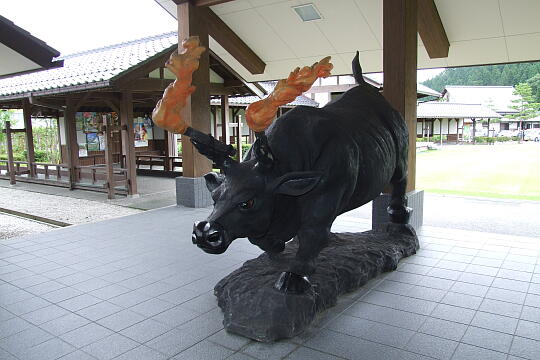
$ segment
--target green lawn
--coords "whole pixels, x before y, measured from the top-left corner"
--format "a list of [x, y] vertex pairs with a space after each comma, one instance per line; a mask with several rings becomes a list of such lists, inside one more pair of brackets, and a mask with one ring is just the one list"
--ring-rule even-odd
[[512, 198], [517, 199], [540, 200], [540, 143], [527, 142], [522, 144], [471, 145], [445, 146], [440, 150], [427, 151], [417, 154], [417, 188], [431, 192], [497, 198]]

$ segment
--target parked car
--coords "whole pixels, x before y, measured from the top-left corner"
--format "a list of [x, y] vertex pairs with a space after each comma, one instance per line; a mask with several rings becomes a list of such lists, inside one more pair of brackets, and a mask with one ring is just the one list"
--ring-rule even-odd
[[524, 140], [527, 141], [532, 141], [539, 142], [540, 140], [540, 129], [536, 128], [537, 129], [531, 129], [525, 130], [524, 135]]

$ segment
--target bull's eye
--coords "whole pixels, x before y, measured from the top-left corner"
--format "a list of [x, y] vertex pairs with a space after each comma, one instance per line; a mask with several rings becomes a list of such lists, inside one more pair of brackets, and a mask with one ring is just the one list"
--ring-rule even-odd
[[254, 199], [250, 199], [250, 200], [243, 202], [238, 205], [240, 209], [247, 210], [247, 209], [251, 209], [254, 205]]

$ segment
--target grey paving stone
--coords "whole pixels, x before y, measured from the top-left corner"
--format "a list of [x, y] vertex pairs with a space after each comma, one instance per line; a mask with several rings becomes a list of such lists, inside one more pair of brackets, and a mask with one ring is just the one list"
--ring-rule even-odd
[[[253, 357], [240, 352], [238, 352], [234, 354], [227, 358], [227, 360], [251, 360], [256, 359]], [[330, 357], [329, 359], [331, 359]]]
[[532, 273], [528, 272], [504, 269], [500, 269], [498, 273], [497, 272], [497, 277], [521, 281], [525, 281], [527, 282], [531, 281]]
[[446, 260], [440, 260], [435, 267], [443, 269], [452, 270], [460, 272], [462, 272], [467, 268], [468, 264], [462, 262], [458, 262]]
[[50, 321], [44, 323], [40, 325], [41, 328], [57, 336], [65, 333], [80, 327], [89, 323], [90, 321], [78, 315], [72, 313], [68, 313], [67, 315], [60, 317]]
[[169, 357], [153, 349], [149, 348], [145, 346], [140, 346], [133, 349], [115, 358], [114, 360], [165, 360]]
[[285, 342], [279, 342], [272, 344], [266, 344], [264, 343], [252, 342], [241, 351], [261, 360], [270, 359], [276, 359], [283, 358], [297, 348], [297, 345], [292, 344]]
[[181, 304], [183, 308], [187, 309], [192, 310], [199, 313], [205, 313], [213, 309], [217, 308], [217, 300], [215, 296], [212, 291], [201, 295], [197, 297], [187, 301]]
[[474, 310], [462, 308], [450, 305], [444, 304], [439, 304], [434, 310], [431, 314], [431, 317], [447, 320], [464, 324], [469, 324], [474, 316], [475, 312]]
[[357, 303], [345, 312], [345, 314], [383, 323], [400, 327], [412, 330], [417, 330], [424, 323], [426, 316], [379, 306], [366, 303]]
[[8, 311], [1, 307], [0, 308], [0, 322], [10, 319], [16, 316], [16, 315]]
[[357, 335], [367, 340], [392, 346], [397, 347], [403, 348], [414, 334], [414, 332], [410, 330], [405, 329], [384, 324], [377, 323], [370, 327], [369, 332], [360, 333]]
[[201, 342], [173, 357], [174, 360], [218, 360], [227, 358], [235, 352], [222, 346], [211, 342], [206, 340]]
[[146, 343], [145, 345], [153, 349], [163, 353], [169, 356], [173, 356], [190, 347], [202, 340], [194, 334], [187, 331], [183, 331], [178, 329], [175, 329], [163, 334], [152, 340]]
[[498, 268], [502, 265], [503, 261], [504, 260], [498, 259], [486, 258], [477, 256], [472, 260], [471, 264], [487, 266]]
[[165, 301], [178, 305], [197, 297], [197, 292], [184, 288], [179, 288], [160, 295], [158, 298]]
[[540, 340], [540, 323], [525, 321], [520, 319], [517, 328], [515, 332], [515, 335], [527, 338], [536, 340]]
[[492, 287], [498, 288], [515, 291], [526, 292], [528, 292], [527, 291], [529, 287], [529, 282], [520, 281], [509, 279], [497, 278], [492, 282]]
[[431, 269], [427, 275], [431, 276], [432, 277], [441, 278], [451, 280], [457, 280], [463, 272], [452, 270], [440, 268], [436, 267], [432, 269]]
[[417, 283], [417, 285], [424, 286], [436, 289], [445, 290], [449, 290], [453, 285], [455, 281], [453, 280], [447, 279], [428, 276], [423, 276]]
[[446, 290], [437, 289], [426, 287], [427, 286], [412, 285], [409, 291], [405, 295], [411, 297], [430, 301], [434, 302], [438, 302], [442, 300], [446, 293]]
[[458, 342], [453, 341], [425, 334], [417, 333], [411, 339], [405, 348], [413, 352], [433, 357], [437, 359], [450, 359], [452, 356], [458, 344]]
[[106, 301], [103, 301], [98, 303], [82, 309], [76, 312], [80, 315], [90, 320], [95, 321], [103, 318], [123, 310], [123, 308], [119, 306]]
[[461, 342], [505, 353], [509, 351], [512, 341], [512, 335], [502, 333], [490, 330], [470, 326], [467, 330], [461, 341]]
[[58, 359], [61, 360], [96, 360], [96, 358], [88, 354], [83, 352], [83, 351], [78, 350], [64, 356]]
[[86, 352], [100, 360], [107, 360], [112, 359], [140, 345], [134, 341], [119, 334], [113, 334], [109, 336], [82, 348], [83, 351]]
[[409, 263], [404, 263], [403, 265], [399, 266], [399, 271], [407, 272], [412, 273], [423, 275], [426, 275], [432, 268], [431, 266], [427, 266]]
[[93, 279], [94, 277], [88, 274], [79, 271], [67, 276], [61, 277], [55, 280], [58, 282], [69, 286], [70, 286], [86, 281]]
[[230, 349], [237, 351], [239, 350], [251, 341], [250, 339], [227, 332], [224, 328], [218, 332], [208, 338], [208, 340], [223, 346]]
[[496, 331], [503, 332], [509, 334], [514, 334], [516, 327], [518, 323], [518, 319], [503, 316], [495, 314], [478, 311], [475, 315], [474, 319], [472, 320], [471, 325], [478, 327]]
[[87, 294], [84, 294], [77, 296], [64, 301], [58, 303], [58, 305], [64, 308], [73, 312], [80, 310], [103, 301], [103, 300], [91, 295]]
[[53, 360], [59, 358], [72, 352], [76, 350], [74, 347], [61, 340], [57, 338], [52, 338], [52, 339], [30, 348], [22, 354], [22, 358], [26, 360]]
[[519, 304], [523, 304], [526, 297], [526, 293], [511, 290], [496, 288], [491, 288], [488, 292], [485, 297], [491, 299], [509, 302]]
[[56, 305], [49, 305], [34, 311], [21, 315], [22, 318], [32, 323], [33, 324], [38, 325], [65, 315], [69, 312], [68, 311]]
[[466, 344], [461, 343], [456, 350], [451, 360], [507, 360], [507, 354], [494, 351]]
[[480, 311], [488, 312], [493, 313], [499, 315], [517, 318], [519, 318], [521, 312], [522, 306], [517, 304], [510, 303], [497, 300], [488, 299], [484, 299], [484, 300], [479, 308]]
[[187, 322], [201, 315], [196, 312], [191, 310], [185, 309], [179, 306], [175, 307], [167, 310], [157, 315], [152, 318], [153, 319], [170, 326], [175, 327]]
[[451, 340], [458, 341], [461, 339], [467, 329], [467, 325], [462, 324], [445, 320], [433, 318], [428, 318], [426, 321], [418, 331], [423, 333], [440, 337]]
[[17, 290], [5, 293], [0, 293], [0, 306], [4, 306], [12, 304], [26, 300], [31, 298], [35, 296], [34, 295], [26, 291], [22, 290]]
[[392, 294], [376, 291], [370, 291], [362, 300], [362, 301], [376, 305], [384, 306], [400, 310], [407, 311], [423, 315], [429, 315], [437, 304], [434, 302]]
[[19, 360], [16, 357], [4, 350], [0, 348], [0, 359], [5, 360]]
[[155, 298], [151, 299], [136, 305], [130, 308], [130, 310], [142, 315], [149, 317], [156, 315], [175, 306], [175, 305], [165, 301]]
[[102, 326], [95, 323], [90, 323], [76, 329], [63, 334], [59, 336], [63, 340], [78, 348], [81, 348], [92, 343], [109, 336], [113, 334], [112, 331]]
[[41, 295], [43, 298], [51, 302], [55, 303], [59, 303], [66, 300], [82, 295], [83, 293], [80, 291], [70, 287], [64, 287], [57, 290], [49, 292], [46, 293]]
[[499, 269], [494, 267], [485, 266], [481, 265], [472, 264], [468, 265], [465, 271], [465, 272], [475, 274], [485, 275], [492, 276], [496, 276]]
[[480, 297], [452, 292], [448, 292], [445, 296], [441, 301], [441, 303], [475, 310], [479, 307], [483, 299]]
[[150, 319], [146, 319], [125, 329], [120, 333], [140, 343], [144, 343], [161, 335], [171, 330], [171, 327], [160, 322]]
[[23, 331], [2, 339], [0, 341], [0, 347], [19, 357], [22, 357], [26, 351], [30, 348], [53, 338], [52, 335], [37, 327], [32, 326]]
[[97, 323], [110, 329], [117, 332], [135, 324], [142, 321], [146, 319], [146, 317], [129, 310], [123, 310], [113, 314], [97, 321]]
[[57, 282], [53, 280], [51, 280], [37, 285], [35, 285], [26, 289], [29, 292], [35, 295], [41, 295], [66, 287], [65, 285]]
[[[108, 301], [123, 307], [128, 308], [153, 298], [153, 296], [145, 293], [143, 293], [137, 290], [131, 291], [108, 299]], [[96, 290], [98, 291], [102, 289]]]
[[371, 327], [378, 323], [372, 321], [352, 316], [345, 315], [341, 315], [334, 320], [329, 322], [325, 327], [328, 329], [358, 337], [362, 337], [362, 336], [370, 331]]
[[540, 308], [525, 306], [523, 306], [523, 309], [520, 318], [528, 321], [539, 322], [540, 322]]
[[50, 281], [47, 277], [37, 274], [34, 274], [34, 275], [14, 280], [10, 282], [12, 284], [20, 288], [25, 289], [45, 282]]
[[469, 283], [486, 286], [491, 286], [492, 282], [494, 281], [494, 277], [492, 276], [482, 275], [478, 274], [466, 273], [465, 272], [459, 277], [458, 281], [462, 282]]
[[467, 283], [456, 281], [452, 287], [451, 290], [452, 292], [464, 294], [481, 297], [484, 297], [487, 292], [489, 288], [490, 287], [475, 284]]
[[104, 287], [112, 284], [100, 278], [96, 278], [92, 277], [92, 278], [82, 282], [71, 285], [71, 287], [72, 287], [76, 289], [87, 293]]
[[532, 360], [540, 358], [540, 342], [535, 340], [523, 338], [521, 337], [515, 336], [509, 353], [513, 355]]
[[531, 293], [527, 294], [524, 304], [528, 306], [536, 307], [540, 307], [540, 295], [530, 294]]
[[0, 339], [20, 332], [32, 326], [30, 323], [18, 317], [16, 317], [0, 322]]
[[112, 285], [107, 285], [103, 287], [90, 291], [89, 294], [97, 297], [101, 299], [106, 300], [116, 297], [129, 292], [131, 290], [118, 284], [110, 284]]
[[301, 347], [294, 351], [285, 358], [288, 360], [303, 360], [307, 359], [314, 360], [336, 360], [343, 359], [332, 355], [304, 347]]
[[[540, 284], [536, 283], [526, 283], [524, 284], [530, 285], [525, 291], [532, 294], [540, 295]], [[534, 275], [538, 275], [540, 274], [536, 274]]]
[[31, 297], [31, 298], [7, 305], [4, 305], [4, 308], [13, 313], [20, 316], [21, 315], [44, 307], [50, 305], [50, 303], [38, 297]]

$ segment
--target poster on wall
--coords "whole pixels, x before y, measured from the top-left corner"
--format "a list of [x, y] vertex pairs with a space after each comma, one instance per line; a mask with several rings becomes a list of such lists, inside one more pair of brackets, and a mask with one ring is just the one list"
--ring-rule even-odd
[[100, 149], [100, 144], [99, 140], [98, 135], [97, 133], [87, 133], [87, 150], [90, 151], [99, 151]]
[[148, 147], [148, 140], [152, 140], [152, 130], [153, 124], [150, 118], [146, 117], [139, 117], [134, 119], [134, 143], [135, 147]]

